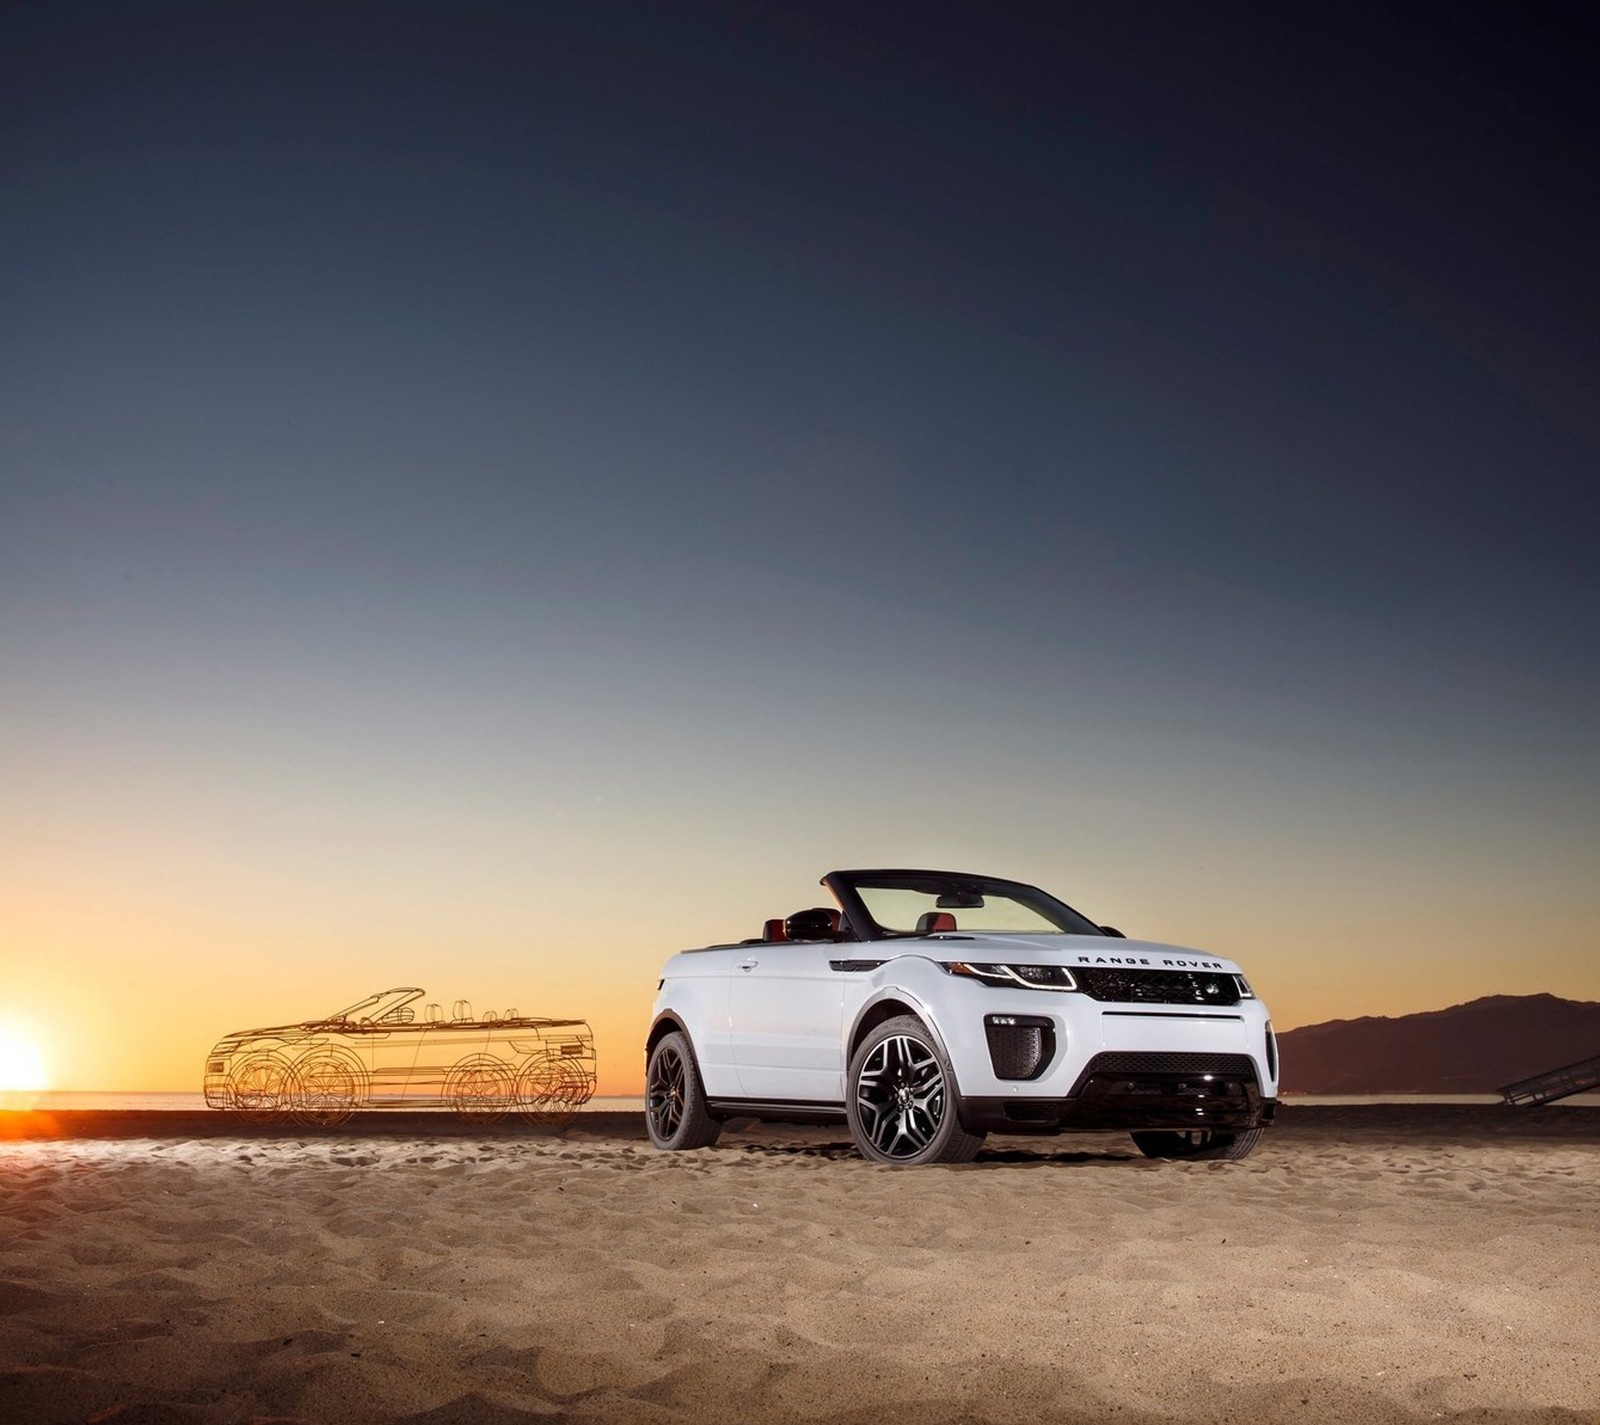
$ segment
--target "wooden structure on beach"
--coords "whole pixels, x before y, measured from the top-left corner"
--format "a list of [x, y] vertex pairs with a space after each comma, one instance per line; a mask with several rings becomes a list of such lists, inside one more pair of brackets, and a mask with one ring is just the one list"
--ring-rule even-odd
[[1517, 1106], [1536, 1106], [1600, 1087], [1600, 1054], [1593, 1057], [1534, 1076], [1503, 1087], [1499, 1091], [1507, 1104]]

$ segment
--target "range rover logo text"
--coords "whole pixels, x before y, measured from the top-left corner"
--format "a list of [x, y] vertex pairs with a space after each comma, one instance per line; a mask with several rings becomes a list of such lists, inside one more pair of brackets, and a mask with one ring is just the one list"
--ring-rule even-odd
[[1161, 957], [1158, 962], [1150, 957], [1128, 956], [1106, 956], [1078, 954], [1077, 963], [1087, 965], [1143, 966], [1150, 967], [1158, 963], [1161, 967], [1188, 969], [1222, 970], [1223, 966], [1221, 962], [1199, 959]]

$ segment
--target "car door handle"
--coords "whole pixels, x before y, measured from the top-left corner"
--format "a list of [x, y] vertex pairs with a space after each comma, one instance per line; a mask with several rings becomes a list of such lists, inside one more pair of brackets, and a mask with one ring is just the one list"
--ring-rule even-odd
[[740, 962], [738, 968], [747, 972], [757, 967], [760, 962], [756, 959], [751, 958]]

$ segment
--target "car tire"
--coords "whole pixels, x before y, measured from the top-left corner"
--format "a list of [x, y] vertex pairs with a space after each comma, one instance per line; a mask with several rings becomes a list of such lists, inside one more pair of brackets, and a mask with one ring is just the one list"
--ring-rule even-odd
[[859, 1152], [870, 1161], [895, 1167], [969, 1162], [984, 1143], [984, 1135], [967, 1132], [960, 1123], [960, 1100], [952, 1067], [940, 1044], [919, 1018], [905, 1014], [885, 1021], [869, 1033], [852, 1057], [847, 1077], [847, 1113], [850, 1130]]
[[361, 1104], [363, 1088], [360, 1069], [342, 1054], [332, 1050], [312, 1050], [295, 1062], [290, 1096], [294, 1118], [302, 1125], [316, 1127], [334, 1127], [344, 1123]]
[[449, 1070], [445, 1085], [445, 1098], [450, 1108], [463, 1120], [486, 1124], [496, 1122], [508, 1112], [514, 1102], [514, 1080], [510, 1065], [492, 1055], [475, 1053], [460, 1060]]
[[646, 1124], [650, 1140], [657, 1149], [676, 1151], [708, 1147], [715, 1143], [723, 1125], [709, 1113], [695, 1059], [686, 1036], [676, 1030], [661, 1037], [649, 1054], [646, 1079]]
[[580, 1065], [573, 1060], [545, 1055], [534, 1059], [525, 1067], [517, 1085], [516, 1100], [519, 1111], [526, 1121], [546, 1127], [563, 1128], [569, 1126], [593, 1092], [593, 1081]]
[[1244, 1130], [1142, 1131], [1131, 1135], [1140, 1152], [1147, 1158], [1174, 1160], [1240, 1160], [1250, 1155], [1258, 1145], [1264, 1133], [1262, 1128]]
[[292, 1073], [288, 1064], [274, 1054], [256, 1054], [249, 1057], [231, 1072], [228, 1082], [227, 1096], [231, 1107], [244, 1121], [262, 1123], [278, 1121], [288, 1115], [292, 1099]]

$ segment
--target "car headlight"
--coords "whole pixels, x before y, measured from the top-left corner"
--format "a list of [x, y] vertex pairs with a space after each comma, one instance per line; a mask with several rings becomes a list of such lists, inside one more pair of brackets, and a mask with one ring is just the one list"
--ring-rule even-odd
[[1235, 974], [1233, 977], [1236, 983], [1241, 999], [1252, 999], [1256, 997], [1253, 990], [1243, 975]]
[[1077, 990], [1078, 986], [1072, 974], [1064, 966], [1027, 964], [983, 964], [964, 962], [939, 962], [942, 969], [948, 974], [975, 979], [986, 984], [999, 987], [1018, 987], [1066, 992]]

